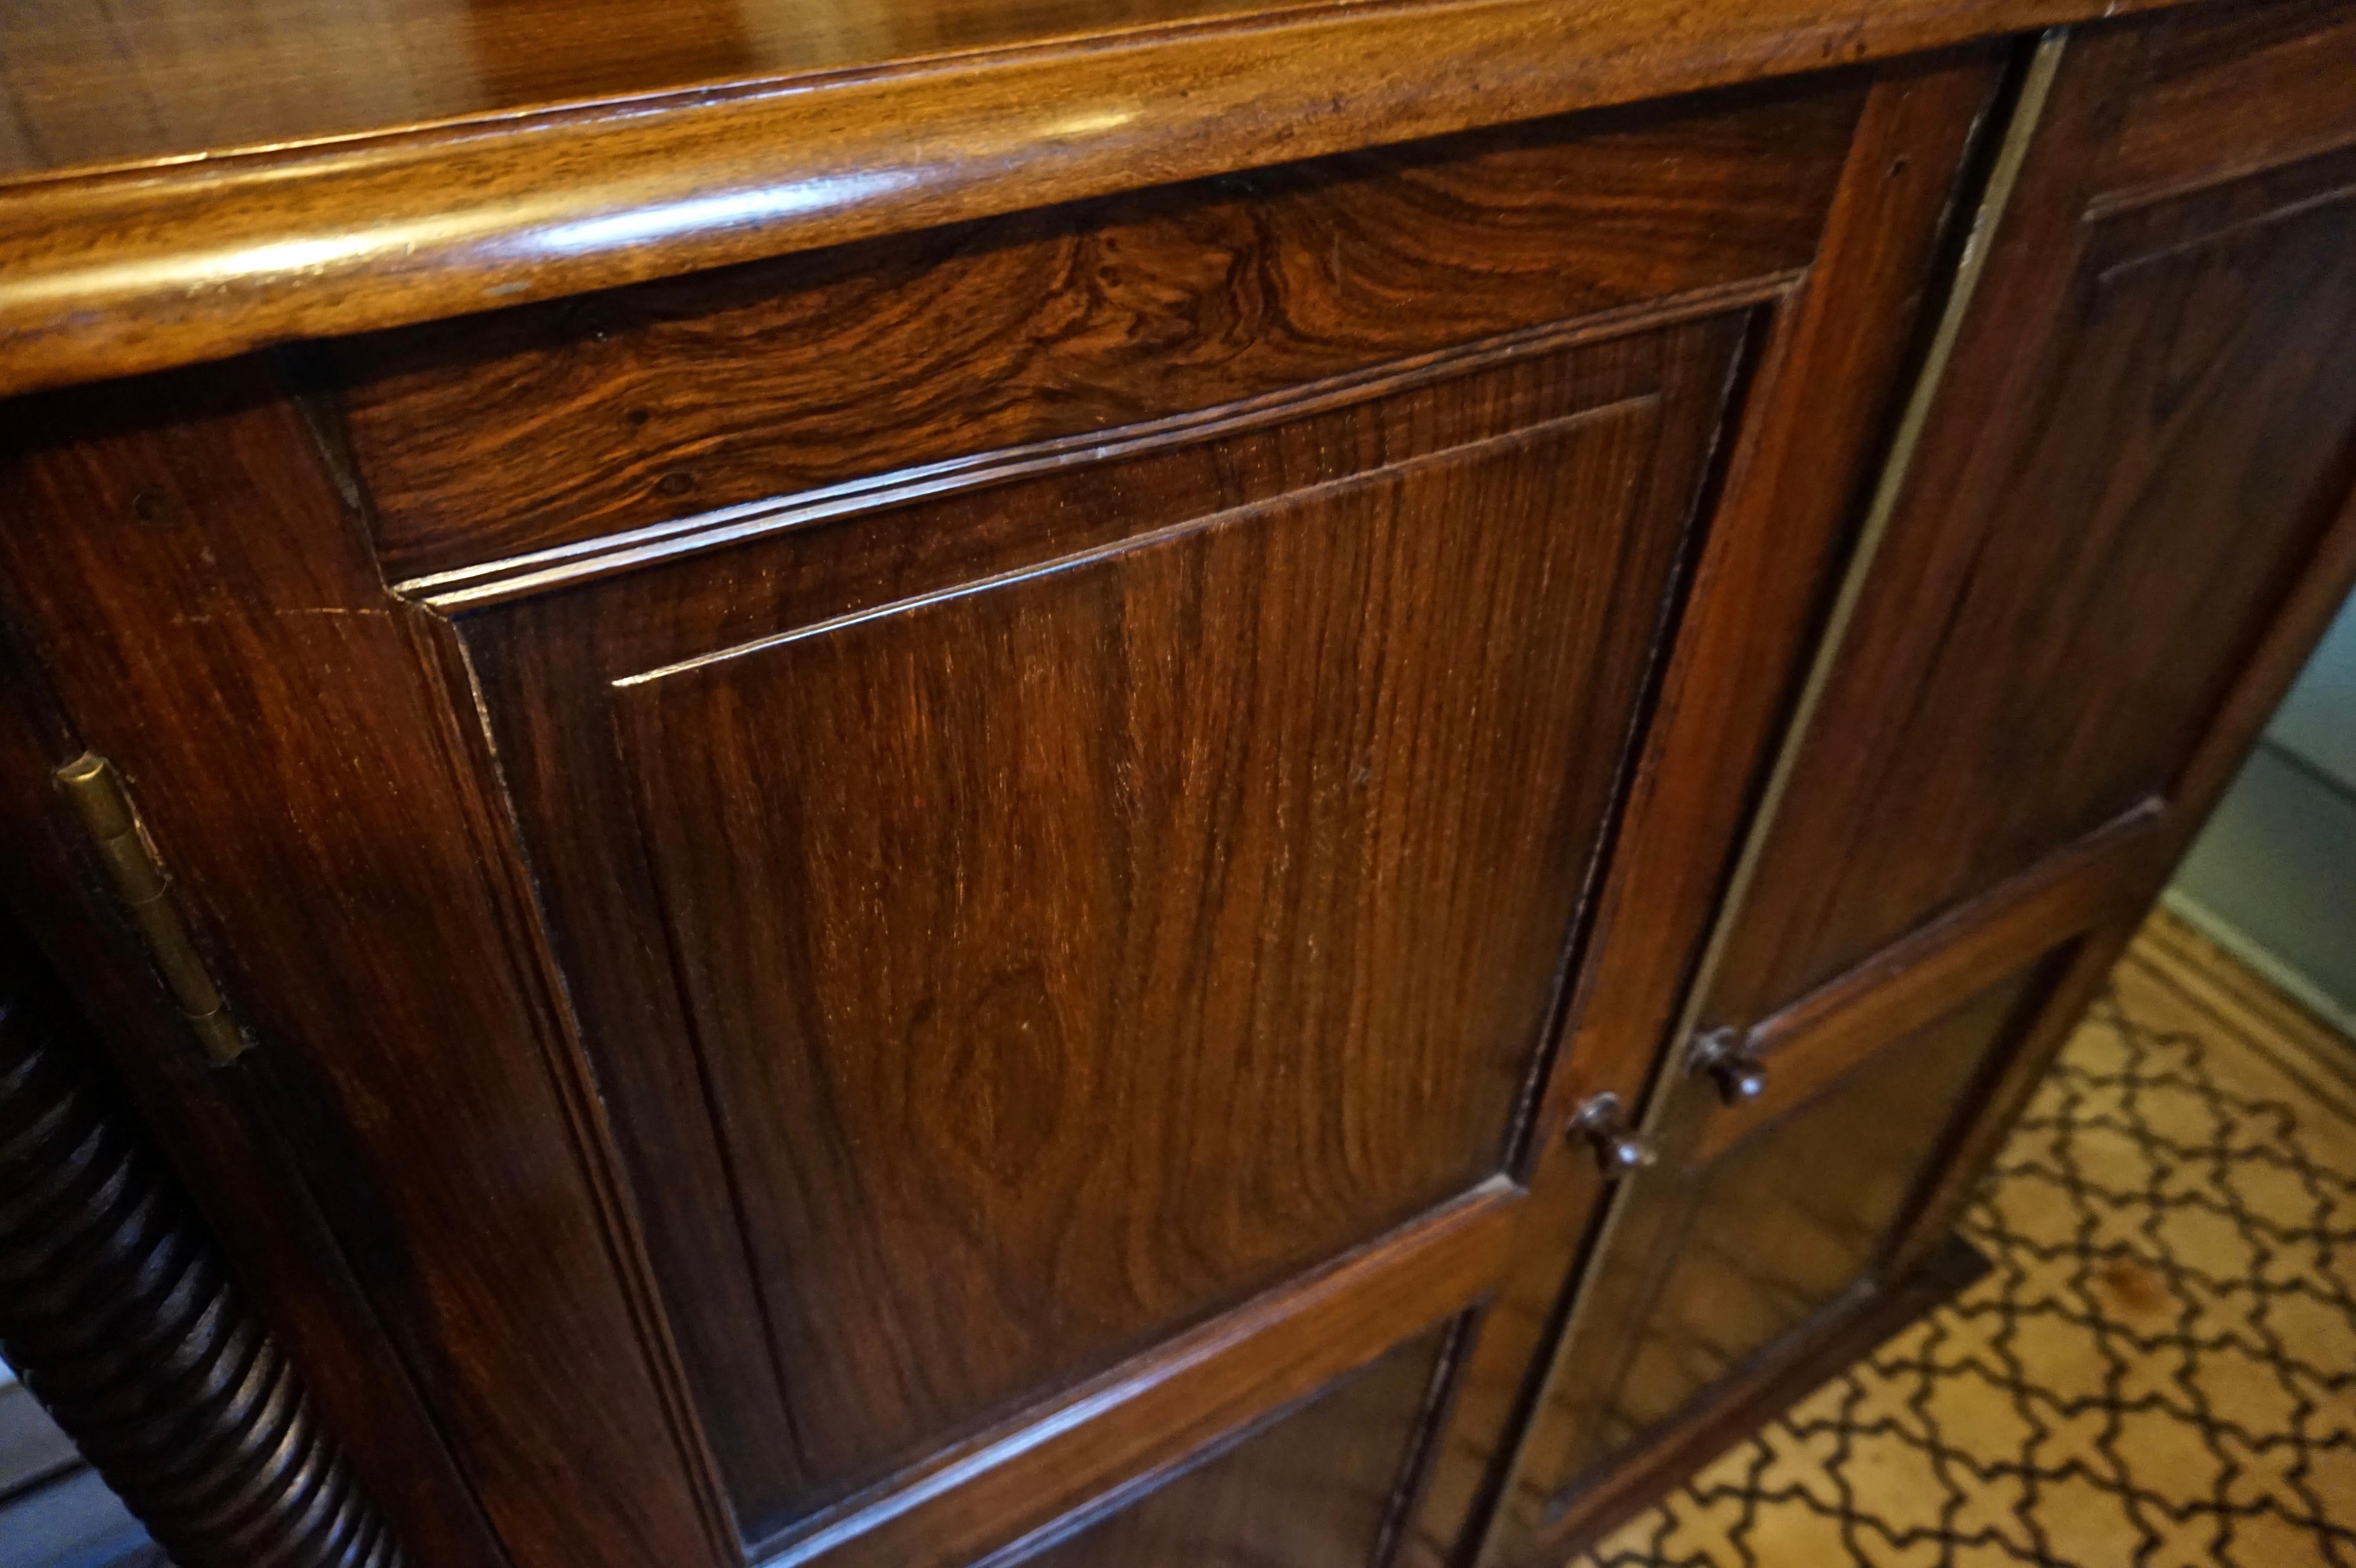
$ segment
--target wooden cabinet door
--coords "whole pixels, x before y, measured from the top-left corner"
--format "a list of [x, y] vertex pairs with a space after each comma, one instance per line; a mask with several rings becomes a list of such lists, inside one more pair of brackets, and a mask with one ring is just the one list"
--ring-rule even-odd
[[57, 402], [25, 455], [34, 503], [0, 549], [76, 738], [116, 761], [256, 1041], [233, 1084], [263, 1104], [518, 1563], [1229, 1561], [1345, 1568], [1461, 1539], [1544, 1318], [1603, 1188], [1563, 1128], [1595, 1092], [1633, 1096], [1759, 777], [1994, 69], [1969, 53], [1255, 173], [324, 348], [290, 397], [252, 364]]
[[1128, 458], [862, 517], [469, 616], [460, 625], [595, 1052], [605, 1053], [627, 1137], [662, 1165], [637, 1190], [733, 1499], [755, 1541], [961, 1462], [986, 1462], [1025, 1503], [1216, 1430], [1221, 1411], [1298, 1393], [1471, 1305], [1503, 1239], [1505, 1151], [1538, 1071], [1560, 971], [1671, 597], [1743, 325], [1720, 315], [1589, 347], [1567, 347], [1180, 440]]
[[2356, 108], [2346, 94], [2356, 27], [2345, 6], [2292, 4], [2089, 28], [2040, 52], [1996, 187], [1995, 242], [1879, 536], [1706, 979], [1655, 1109], [1664, 1162], [1626, 1192], [1511, 1482], [1496, 1559], [1553, 1552], [1632, 1488], [1632, 1455], [1664, 1475], [1776, 1366], [1859, 1321], [1934, 1248], [2008, 1116], [2083, 1005], [2348, 583], [2356, 520]]
[[[1479, 1313], [1521, 1252], [1560, 1276], [1598, 1183], [1575, 1180], [1535, 1227], [1526, 1172], [1567, 1116], [1552, 1047], [1680, 625], [1751, 638], [1764, 675], [1788, 669], [1827, 531], [1775, 581], [1736, 564], [1772, 547], [1766, 483], [1746, 472], [1733, 511], [1712, 493], [1739, 438], [1766, 439], [1796, 389], [1777, 359], [1919, 282], [1940, 200], [1991, 78], [1976, 61], [1649, 115], [1598, 136], [1515, 131], [1187, 203], [1145, 202], [1081, 219], [1081, 252], [1125, 315], [1154, 287], [1206, 290], [1131, 336], [1232, 318], [1231, 379], [1362, 357], [1369, 366], [1135, 430], [837, 490], [812, 507], [646, 552], [439, 581], [617, 1133], [695, 1404], [748, 1549], [801, 1561], [948, 1563], [1040, 1548], [1053, 1563], [1200, 1550], [1311, 1568], [1366, 1563], [1398, 1539], [1460, 1367], [1515, 1350]], [[1517, 320], [1613, 285], [1623, 262], [1580, 236], [1610, 178], [1655, 178], [1664, 144], [1768, 168], [1751, 143], [1776, 130], [1837, 155], [1736, 224], [1697, 215], [1692, 261], [1651, 240], [1640, 264], [1730, 277], [1554, 322]], [[382, 411], [439, 397], [442, 372], [396, 356], [355, 408], [363, 472], [427, 496], [440, 484]], [[1808, 255], [1860, 158], [1894, 222], [1858, 270], [1745, 274], [1802, 232]], [[782, 404], [838, 446], [706, 453], [699, 485], [742, 484], [735, 469], [913, 437]], [[1863, 441], [1903, 317], [1873, 322], [1847, 436]], [[1030, 351], [1100, 378], [1107, 316]], [[926, 291], [955, 293], [969, 255], [1019, 276], [1002, 251], [974, 244], [918, 275]], [[1686, 810], [1681, 852], [1724, 854], [1730, 814]], [[1108, 1504], [1240, 1438], [1233, 1452], [1101, 1525]], [[1137, 384], [1165, 397], [1197, 345], [1161, 343]], [[1399, 358], [1471, 313], [1488, 313], [1489, 336]], [[1301, 276], [1248, 311], [1227, 292], [1257, 275]], [[576, 368], [528, 356], [519, 373], [589, 387]], [[1888, 158], [1920, 155], [1922, 175], [1892, 187]], [[1331, 1488], [1358, 1502], [1282, 1517]], [[1355, 1424], [1350, 1448], [1308, 1435]]]

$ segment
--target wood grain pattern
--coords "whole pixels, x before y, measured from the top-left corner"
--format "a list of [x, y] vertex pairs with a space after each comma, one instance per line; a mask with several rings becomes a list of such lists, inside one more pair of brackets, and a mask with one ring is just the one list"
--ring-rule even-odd
[[2297, 160], [2356, 140], [2356, 118], [2348, 113], [2346, 84], [2356, 75], [2356, 16], [2336, 0], [2278, 0], [2273, 4], [2189, 9], [2152, 24], [2136, 82], [2115, 137], [2104, 151], [2098, 182], [2104, 205], [2120, 205]]
[[142, 793], [141, 810], [223, 987], [259, 1043], [232, 1071], [317, 1201], [498, 1531], [516, 1556], [577, 1565], [725, 1561], [721, 1507], [668, 1408], [660, 1330], [613, 1195], [598, 1193], [582, 1146], [597, 1125], [564, 1096], [566, 1051], [496, 887], [495, 832], [464, 787], [446, 696], [434, 688], [295, 412], [250, 365], [197, 379], [115, 384], [28, 408], [9, 432], [10, 526], [0, 539], [15, 627], [41, 649], [82, 743], [110, 757]]
[[1741, 1037], [1744, 1053], [1764, 1067], [1767, 1087], [1757, 1099], [1713, 1116], [1696, 1157], [1706, 1159], [1745, 1136], [1750, 1125], [1773, 1119], [1832, 1083], [1892, 1039], [1926, 1024], [1960, 994], [1967, 994], [2097, 926], [2114, 923], [2131, 910], [2158, 857], [2164, 824], [2161, 805], [2151, 799], [2020, 873], [1982, 892], [1755, 1025]]
[[1394, 1346], [1470, 1308], [1499, 1278], [1520, 1194], [1504, 1179], [1495, 1179], [1326, 1268], [1315, 1271], [942, 1453], [772, 1541], [774, 1568], [959, 1568], [1002, 1550], [1054, 1534], [1069, 1517], [1093, 1518], [1110, 1496], [1172, 1468], [1377, 1360]]
[[[10, 106], [39, 122], [57, 112], [115, 136], [121, 173], [19, 180], [4, 197], [10, 242], [0, 258], [0, 392], [166, 368], [297, 337], [372, 330], [1209, 175], [1929, 49], [2144, 6], [2148, 0], [1463, 0], [1287, 6], [1218, 21], [1108, 33], [1073, 22], [1082, 7], [1021, 27], [1023, 37], [1084, 36], [938, 59], [679, 91], [680, 56], [624, 29], [620, 74], [656, 97], [565, 108], [561, 80], [516, 98], [466, 88], [467, 109], [438, 128], [409, 128], [372, 109], [404, 68], [398, 49], [348, 45], [323, 0], [293, 36], [304, 92], [274, 117], [275, 95], [191, 84], [187, 99], [85, 112], [144, 81], [112, 51], [67, 51], [99, 65], [35, 103], [18, 88]], [[613, 30], [552, 5], [521, 48], [616, 96]], [[261, 110], [262, 151], [215, 144], [210, 126], [234, 132], [245, 109]], [[683, 35], [715, 24], [710, 6], [676, 7]], [[415, 97], [434, 102], [445, 73], [428, 61]]]
[[0, 897], [91, 1027], [90, 1042], [158, 1155], [174, 1173], [260, 1314], [298, 1369], [366, 1496], [371, 1497], [412, 1560], [440, 1568], [509, 1568], [476, 1494], [460, 1475], [447, 1445], [290, 1151], [245, 1072], [217, 1072], [189, 1048], [187, 1027], [115, 903], [70, 813], [60, 808], [54, 771], [85, 749], [21, 637], [24, 622], [12, 609], [0, 615]]
[[[2119, 901], [2130, 910], [2148, 907], [2227, 787], [2356, 583], [2356, 486], [2352, 486], [2332, 524], [2300, 568], [2297, 581], [2179, 776], [2163, 828], [2143, 870], [2130, 876]], [[1978, 1097], [1968, 1120], [1942, 1156], [1939, 1178], [1921, 1195], [1899, 1256], [1927, 1253], [1961, 1211], [1978, 1179], [2083, 1011], [2101, 989], [2138, 928], [2122, 918], [2088, 934], [2069, 974], [2058, 985], [2047, 1016]]]
[[469, 580], [464, 569], [622, 534], [649, 541], [677, 528], [748, 530], [764, 501], [787, 516], [803, 493], [883, 476], [942, 483], [980, 453], [1078, 435], [1082, 453], [1120, 427], [1237, 402], [1529, 327], [1794, 272], [1811, 260], [1864, 91], [1851, 81], [1520, 127], [1076, 206], [367, 340], [337, 352], [356, 467], [373, 501], [379, 550], [389, 576], [438, 594]]
[[[630, 693], [623, 764], [639, 777], [664, 920], [731, 1144], [809, 1469], [831, 1482], [1035, 1384], [1342, 1248], [1476, 1181], [1494, 1165], [1540, 1032], [1611, 770], [1558, 783], [1566, 761], [1622, 731], [1676, 535], [1629, 538], [1655, 422], [1638, 407], [1264, 505], [1179, 534], [695, 667]], [[1558, 636], [1558, 626], [1599, 627], [1622, 596], [1645, 608], [1622, 649]], [[1622, 564], [1569, 555], [1583, 534], [1637, 545]], [[1542, 499], [1555, 484], [1596, 508], [1568, 528]]]
[[[2311, 151], [2316, 125], [2350, 123], [2345, 101], [2308, 82], [2305, 103], [2239, 110], [2203, 69], [2247, 86], [2340, 25], [2316, 8], [2287, 5], [2211, 19], [2089, 29], [2068, 51], [1882, 545], [1764, 843], [1758, 874], [1697, 1010], [1766, 1047], [1770, 1089], [1758, 1103], [1730, 1111], [1704, 1082], [1671, 1074], [1653, 1113], [1665, 1169], [1625, 1193], [1558, 1357], [1554, 1387], [1504, 1496], [1503, 1555], [1559, 1556], [1575, 1531], [1671, 1473], [1643, 1456], [1718, 1424], [1794, 1317], [1845, 1293], [1858, 1310], [1936, 1248], [1972, 1180], [2224, 781], [2356, 567], [2356, 387], [2351, 379], [2350, 156], [2338, 152], [2250, 169], [2252, 149]], [[1762, 1194], [1801, 1190], [1899, 1124], [1914, 1130], [1801, 1204], [1821, 1219], [1869, 1194], [1872, 1208], [1816, 1249], [1797, 1234], [1763, 1246]], [[2164, 100], [2190, 119], [2137, 153], [2140, 186], [2118, 187], [2122, 131]], [[1794, 1129], [1944, 1074], [1944, 1089], [1810, 1139]], [[1693, 1287], [1716, 1237], [1727, 1280]], [[2270, 61], [2218, 46], [2256, 38], [2276, 51]]]
[[94, 1052], [82, 1025], [13, 924], [0, 923], [0, 1352], [155, 1540], [185, 1568], [243, 1568], [261, 1561], [291, 1568], [405, 1568], [407, 1558], [359, 1489], [294, 1369], [230, 1275], [224, 1261], [133, 1122], [86, 1065]]
[[1555, 1075], [1522, 1158], [1532, 1189], [1515, 1273], [1468, 1349], [1462, 1393], [1441, 1443], [1428, 1496], [1405, 1540], [1402, 1562], [1420, 1565], [1471, 1560], [1518, 1434], [1533, 1366], [1542, 1361], [1589, 1243], [1598, 1193], [1593, 1159], [1564, 1144], [1560, 1131], [1580, 1096], [1608, 1088], [1636, 1104], [1676, 1009], [1813, 632], [1813, 615], [1903, 365], [1904, 333], [1933, 275], [1938, 240], [1972, 136], [1997, 83], [1994, 59], [1985, 55], [1890, 71], [1871, 90], [1805, 290], [1774, 313], [1737, 444], [1634, 781], [1566, 1022]]
[[1395, 1349], [1369, 1368], [1199, 1466], [1066, 1538], [1005, 1559], [1038, 1568], [1154, 1568], [1162, 1563], [1203, 1568], [1253, 1568], [1274, 1563], [1288, 1568], [1366, 1568], [1374, 1560], [1390, 1505], [1413, 1454], [1411, 1439], [1430, 1396], [1448, 1333], [1443, 1328]]
[[2338, 155], [2119, 216], [2095, 228], [2070, 293], [2068, 325], [2008, 421], [2022, 444], [2008, 455], [1977, 452], [2013, 475], [1995, 495], [1982, 468], [1969, 485], [1941, 485], [1952, 450], [1932, 453], [1875, 574], [1759, 874], [1755, 908], [1728, 952], [1715, 1007], [1729, 1019], [1755, 1016], [1858, 962], [1954, 901], [2090, 830], [2144, 795], [2167, 791], [2348, 489], [2356, 400], [2356, 163]]
[[[1467, 368], [1229, 434], [804, 531], [482, 613], [461, 622], [588, 1038], [596, 1052], [716, 1447], [749, 1529], [784, 1520], [1052, 1381], [1070, 1378], [1421, 1211], [1494, 1170], [1531, 1072], [1744, 326], [1740, 313]], [[744, 1377], [745, 1345], [771, 1346], [776, 1381]]]

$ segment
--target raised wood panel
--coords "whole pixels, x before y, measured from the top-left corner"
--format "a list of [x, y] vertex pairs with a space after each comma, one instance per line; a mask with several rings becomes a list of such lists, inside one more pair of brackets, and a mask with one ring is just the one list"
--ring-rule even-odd
[[1485, 1563], [1560, 1561], [1582, 1534], [1731, 1434], [1766, 1366], [1837, 1322], [1871, 1318], [1877, 1297], [1933, 1249], [1980, 1165], [2223, 777], [2322, 614], [2311, 573], [2347, 581], [2356, 443], [2356, 156], [2327, 150], [2356, 118], [2304, 63], [2338, 58], [2345, 15], [2297, 4], [2094, 29], [2071, 42], [2027, 156], [1890, 517], [1740, 898], [1693, 1005], [1703, 1025], [1727, 1025], [1767, 1070], [1762, 1094], [1727, 1107], [1708, 1080], [1670, 1072], [1651, 1113], [1663, 1160], [1616, 1200], [1523, 1446], [1506, 1475]]
[[[1624, 729], [1637, 662], [1559, 628], [1603, 629], [1615, 589], [1644, 607], [1627, 647], [1641, 655], [1676, 536], [1629, 537], [1658, 416], [1630, 404], [1220, 516], [1210, 522], [672, 671], [623, 689], [623, 764], [639, 784], [662, 917], [727, 1144], [806, 1469], [820, 1488], [841, 1484], [1033, 1389], [1343, 1249], [1472, 1184], [1494, 1168], [1539, 1033], [1612, 770], [1564, 764]], [[1639, 546], [1626, 564], [1580, 558], [1596, 536]], [[1548, 505], [1557, 489], [1594, 509], [1580, 529]]]
[[1450, 1329], [1443, 1326], [1397, 1348], [1363, 1371], [1193, 1469], [1124, 1505], [1108, 1517], [1041, 1549], [1007, 1559], [1036, 1568], [1371, 1568], [1398, 1498], [1411, 1486], [1417, 1429], [1433, 1396]]
[[2342, 0], [2277, 0], [2275, 4], [2190, 7], [2151, 21], [2139, 75], [2097, 178], [2106, 203], [2250, 171], [2356, 140], [2356, 113], [2350, 112], [2349, 83], [2356, 78], [2356, 19]]
[[413, 580], [623, 532], [714, 527], [731, 508], [776, 509], [779, 498], [1022, 445], [1185, 413], [1531, 326], [1799, 269], [1810, 261], [1865, 89], [1853, 80], [1526, 125], [1118, 197], [364, 340], [339, 351], [356, 464], [376, 504], [378, 543], [389, 577]]
[[1534, 351], [1526, 347], [1321, 393], [1120, 458], [788, 532], [465, 616], [459, 624], [538, 867], [552, 929], [631, 1162], [667, 1297], [738, 1514], [756, 1540], [998, 1417], [1430, 1210], [1496, 1172], [1535, 1074], [1576, 916], [1624, 763], [1749, 318], [1740, 311]]
[[1958, 516], [1928, 489], [1901, 513], [1882, 551], [1798, 767], [1711, 1004], [1715, 1017], [1740, 1022], [1799, 996], [1958, 901], [2094, 828], [2147, 795], [2166, 795], [2311, 553], [2350, 483], [2356, 400], [2356, 162], [2342, 154], [2122, 213], [2093, 226], [2044, 368], [2008, 414], [2022, 435], [2000, 495], [1978, 516]]

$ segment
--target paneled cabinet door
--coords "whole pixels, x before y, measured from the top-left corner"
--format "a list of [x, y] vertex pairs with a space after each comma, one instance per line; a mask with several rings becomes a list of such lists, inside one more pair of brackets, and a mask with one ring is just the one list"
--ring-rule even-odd
[[[1462, 1366], [1515, 1351], [1477, 1325], [1515, 1252], [1539, 1248], [1558, 1277], [1598, 1183], [1564, 1177], [1547, 1226], [1530, 1230], [1526, 1150], [1565, 1119], [1549, 1061], [1622, 805], [1639, 784], [1679, 630], [1741, 640], [1774, 703], [1831, 535], [1840, 466], [1763, 476], [1750, 447], [1783, 439], [1805, 353], [1862, 357], [1834, 401], [1839, 439], [1859, 443], [1879, 409], [1949, 183], [1992, 75], [1973, 60], [1480, 136], [1154, 196], [623, 302], [610, 318], [458, 343], [391, 339], [350, 357], [349, 428], [389, 553], [429, 568], [416, 589], [450, 617], [622, 1151], [694, 1405], [748, 1551], [844, 1562], [1277, 1560], [1297, 1568], [1367, 1563], [1398, 1538]], [[421, 440], [485, 403], [539, 407], [571, 506]], [[477, 567], [445, 525], [469, 507], [539, 553]], [[1712, 738], [1725, 790], [1755, 770], [1763, 722], [1743, 711]], [[1681, 852], [1724, 856], [1732, 811], [1686, 802]], [[640, 526], [607, 553], [561, 541], [586, 510]], [[724, 509], [679, 530], [647, 509], [691, 488]], [[729, 366], [728, 401], [711, 403], [694, 358]], [[1153, 417], [1069, 440], [1095, 409]], [[1578, 1071], [1601, 1086], [1635, 1065], [1590, 1054]]]
[[1634, 1093], [1762, 766], [1994, 69], [1978, 52], [1367, 153], [840, 250], [44, 402], [0, 560], [77, 738], [119, 765], [257, 1043], [225, 1084], [263, 1104], [491, 1522], [518, 1564], [1231, 1561], [1347, 1568], [1462, 1539], [1541, 1326], [1601, 1190], [1594, 1159], [1561, 1136], [1584, 1096]]
[[1862, 1317], [1940, 1242], [1992, 1147], [2356, 571], [2356, 101], [2349, 96], [2356, 24], [2346, 5], [2296, 3], [2084, 28], [2030, 73], [1996, 244], [1794, 763], [1658, 1115], [1665, 1162], [1628, 1191], [1508, 1489], [1492, 1561], [1546, 1556], [1600, 1515], [1633, 1453], [1663, 1462], [1765, 1368]]
[[650, 1059], [677, 1092], [631, 1093], [616, 1110], [666, 1177], [640, 1189], [724, 1475], [755, 1541], [1026, 1434], [1047, 1399], [1075, 1435], [994, 1458], [1033, 1498], [1098, 1464], [1106, 1483], [1203, 1423], [1308, 1390], [1472, 1304], [1504, 1238], [1503, 1153], [1532, 1076], [1721, 412], [1744, 322], [1723, 315], [1587, 347], [1562, 347], [1095, 464], [835, 523], [469, 618], [462, 626], [596, 1049]]

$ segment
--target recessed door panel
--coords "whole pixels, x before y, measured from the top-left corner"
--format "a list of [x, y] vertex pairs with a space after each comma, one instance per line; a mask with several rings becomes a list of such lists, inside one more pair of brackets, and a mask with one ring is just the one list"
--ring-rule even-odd
[[[1622, 1509], [1791, 1391], [1774, 1378], [1927, 1285], [1937, 1240], [2029, 1089], [2260, 721], [2270, 672], [2294, 669], [2299, 625], [2320, 630], [2331, 595], [2314, 581], [2347, 571], [2346, 513], [2356, 453], [2356, 118], [2294, 63], [2345, 55], [2344, 14], [2300, 3], [2094, 26], [2040, 47], [2007, 150], [1978, 231], [1994, 235], [1945, 360], [1933, 358], [1924, 421], [1899, 448], [1896, 502], [1847, 606], [1781, 790], [1687, 1011], [1693, 1033], [1666, 1040], [1649, 1117], [1662, 1161], [1622, 1188], [1574, 1297], [1482, 1561], [1492, 1564], [1569, 1552]], [[2300, 99], [2251, 109], [2255, 88]]]
[[1719, 990], [1721, 1017], [1758, 1017], [1831, 978], [1938, 912], [2092, 831], [2147, 795], [2165, 795], [2348, 488], [2356, 394], [2356, 161], [2343, 154], [2097, 219], [2040, 374], [2017, 393], [2022, 444], [2015, 453], [1978, 453], [1972, 485], [2008, 475], [1982, 515], [1959, 517], [1933, 475], [1894, 522], [1758, 876], [1753, 909], [1729, 951]]
[[[1355, 478], [623, 687], [623, 764], [638, 778], [662, 916], [735, 1168], [780, 1365], [813, 1476], [840, 1479], [1361, 1242], [1472, 1185], [1493, 1169], [1547, 1010], [1581, 863], [1611, 773], [1576, 761], [1625, 720], [1628, 690], [1595, 689], [1614, 662], [1597, 644], [1659, 420], [1645, 399]], [[1628, 563], [1655, 593], [1673, 540]]]
[[1740, 311], [1579, 344], [1425, 366], [1398, 379], [1329, 389], [1105, 461], [853, 517], [509, 605], [461, 622], [531, 842], [573, 848], [539, 867], [550, 924], [637, 1177], [636, 1195], [721, 1467], [755, 1541], [893, 1475], [1427, 1216], [1495, 1176], [1542, 1060], [1564, 964], [1664, 632], [1748, 317]]

